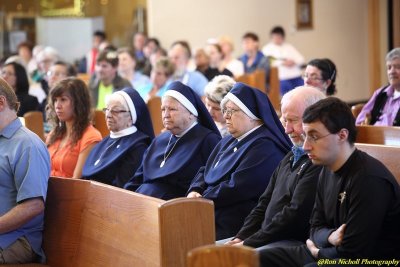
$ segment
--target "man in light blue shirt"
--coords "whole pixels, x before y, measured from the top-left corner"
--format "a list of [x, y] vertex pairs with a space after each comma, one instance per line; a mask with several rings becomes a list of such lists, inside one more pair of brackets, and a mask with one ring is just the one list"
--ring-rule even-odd
[[50, 161], [49, 154], [45, 145], [36, 134], [23, 127], [16, 114], [20, 105], [13, 90], [4, 80], [0, 78], [0, 264], [27, 263], [39, 261], [44, 262], [44, 255], [41, 248], [45, 202], [47, 191], [47, 184], [50, 173]]
[[189, 44], [185, 41], [175, 41], [172, 45], [169, 51], [168, 55], [170, 59], [175, 65], [175, 73], [172, 78], [175, 81], [179, 81], [193, 89], [200, 97], [204, 95], [204, 89], [208, 82], [207, 78], [204, 75], [197, 71], [188, 71], [187, 67], [191, 56], [190, 48]]

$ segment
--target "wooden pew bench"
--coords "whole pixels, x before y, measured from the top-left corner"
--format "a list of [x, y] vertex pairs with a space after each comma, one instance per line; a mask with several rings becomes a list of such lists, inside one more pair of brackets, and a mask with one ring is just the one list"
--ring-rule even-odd
[[[212, 201], [201, 199], [192, 199], [182, 198], [166, 201], [146, 196], [92, 181], [58, 178], [52, 177], [49, 181], [48, 195], [46, 203], [43, 247], [47, 257], [47, 266], [58, 267], [118, 266], [169, 267], [184, 267], [187, 253], [193, 248], [215, 242], [214, 209]], [[9, 266], [46, 266], [37, 264], [27, 265], [6, 265]]]
[[400, 147], [392, 146], [381, 145], [367, 144], [355, 143], [356, 147], [360, 150], [365, 152], [382, 162], [392, 173], [395, 177], [400, 186], [400, 165], [398, 161], [398, 157], [400, 154]]
[[400, 146], [400, 127], [386, 126], [376, 126], [364, 125], [362, 126], [357, 126], [357, 135], [356, 142], [358, 143], [377, 144], [393, 146]]

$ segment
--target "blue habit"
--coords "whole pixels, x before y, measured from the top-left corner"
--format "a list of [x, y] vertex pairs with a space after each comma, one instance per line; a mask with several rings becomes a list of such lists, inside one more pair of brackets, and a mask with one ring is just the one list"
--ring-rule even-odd
[[145, 151], [151, 143], [151, 138], [140, 131], [136, 131], [135, 133], [125, 136], [117, 138], [112, 138], [108, 136], [95, 146], [88, 157], [83, 168], [82, 175], [86, 180], [94, 180], [119, 187], [123, 187], [125, 184], [133, 175], [139, 167], [142, 161], [143, 155]]
[[239, 230], [243, 224], [245, 218], [255, 206], [257, 204], [259, 196], [263, 193], [269, 182], [270, 177], [287, 152], [276, 145], [275, 143], [269, 136], [268, 130], [263, 125], [238, 143], [236, 139], [231, 136], [223, 138], [210, 156], [206, 166], [200, 169], [193, 182], [188, 192], [195, 191], [201, 194], [205, 198], [213, 200], [215, 209], [215, 220], [216, 224], [217, 240], [234, 236]]
[[[179, 197], [184, 197], [192, 180], [200, 168], [205, 165], [210, 154], [221, 138], [217, 133], [199, 124], [197, 124], [178, 140], [168, 132], [163, 133], [155, 138], [143, 156], [143, 161], [141, 166], [133, 177], [126, 185], [126, 189], [147, 195], [166, 200]], [[167, 156], [164, 165], [160, 168], [165, 156]], [[171, 137], [170, 147], [166, 147]]]

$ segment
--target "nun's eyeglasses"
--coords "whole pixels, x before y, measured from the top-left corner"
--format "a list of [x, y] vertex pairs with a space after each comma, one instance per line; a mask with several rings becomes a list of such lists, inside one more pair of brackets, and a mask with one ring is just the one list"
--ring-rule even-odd
[[129, 111], [123, 110], [115, 110], [107, 108], [103, 108], [102, 111], [105, 113], [109, 112], [114, 116], [116, 116], [121, 113], [125, 113]]
[[224, 116], [230, 117], [236, 112], [240, 111], [240, 109], [230, 109], [224, 108], [222, 111], [222, 112]]

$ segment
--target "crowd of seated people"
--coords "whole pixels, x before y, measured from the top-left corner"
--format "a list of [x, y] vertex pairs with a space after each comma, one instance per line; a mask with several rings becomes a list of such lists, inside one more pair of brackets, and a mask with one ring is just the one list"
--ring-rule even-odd
[[[36, 54], [28, 43], [21, 44], [18, 56], [8, 59], [1, 67], [0, 90], [0, 131], [0, 151], [12, 146], [7, 138], [15, 137], [27, 146], [32, 142], [28, 155], [40, 155], [40, 172], [46, 179], [37, 181], [38, 186], [31, 190], [26, 185], [13, 188], [15, 193], [33, 192], [26, 195], [40, 200], [34, 217], [24, 218], [23, 223], [42, 217], [46, 186], [42, 185], [49, 176], [93, 180], [165, 200], [181, 197], [210, 199], [214, 202], [216, 237], [219, 243], [236, 246], [245, 245], [259, 249], [262, 266], [302, 266], [323, 258], [340, 259], [387, 259], [399, 257], [400, 231], [400, 191], [398, 183], [382, 164], [354, 147], [356, 124], [400, 126], [400, 48], [393, 49], [386, 56], [389, 85], [378, 89], [355, 121], [347, 104], [335, 97], [337, 70], [335, 63], [327, 58], [313, 58], [300, 70], [304, 59], [292, 46], [284, 42], [284, 30], [276, 26], [271, 32], [271, 41], [261, 52], [258, 35], [250, 31], [242, 36], [243, 54], [239, 59], [232, 58], [233, 42], [226, 35], [196, 50], [200, 63], [194, 71], [191, 47], [187, 41], [177, 40], [165, 52], [157, 38], [148, 38], [142, 33], [135, 34], [132, 48], [115, 48], [107, 42], [105, 34], [95, 32], [92, 49], [85, 57], [85, 68], [80, 68], [91, 76], [88, 84], [76, 76], [74, 68], [60, 59], [62, 54], [53, 48], [37, 46]], [[266, 95], [252, 86], [234, 81], [235, 77], [261, 69], [265, 72], [268, 89], [270, 66], [276, 66], [284, 75], [278, 76], [283, 87], [280, 119]], [[33, 138], [19, 123], [18, 117], [31, 110], [42, 110], [49, 129], [45, 145]], [[160, 111], [164, 131], [155, 137], [146, 102], [153, 97], [161, 97]], [[27, 233], [24, 239], [14, 234], [11, 242], [32, 248], [26, 262], [42, 259], [37, 240]], [[93, 109], [102, 110], [110, 134], [103, 139], [92, 123]], [[17, 183], [31, 182], [35, 170], [26, 167], [27, 177], [17, 171]], [[9, 163], [8, 152], [0, 156], [0, 164], [25, 164], [28, 159], [22, 155], [18, 162]], [[0, 223], [0, 257], [12, 244], [3, 242], [4, 231]], [[11, 205], [2, 208], [0, 217], [15, 208]], [[11, 177], [15, 171], [0, 168], [0, 172], [7, 171], [6, 177]], [[26, 202], [25, 197], [16, 201], [16, 208]], [[19, 154], [24, 147], [17, 147], [9, 153]], [[8, 231], [20, 231], [20, 224]], [[380, 199], [372, 199], [370, 195], [378, 195]], [[372, 211], [375, 219], [368, 219]]]

